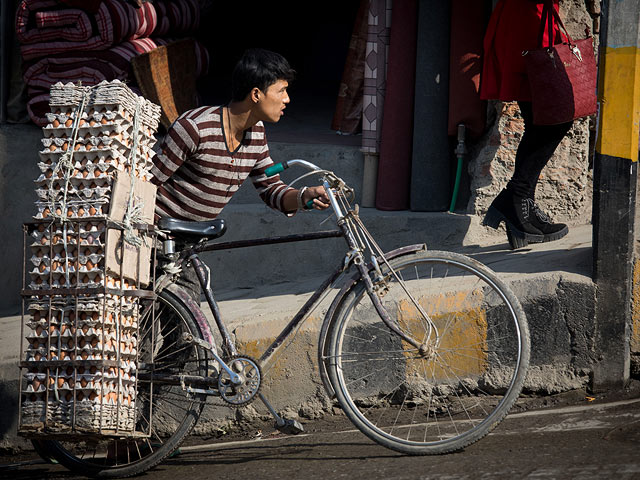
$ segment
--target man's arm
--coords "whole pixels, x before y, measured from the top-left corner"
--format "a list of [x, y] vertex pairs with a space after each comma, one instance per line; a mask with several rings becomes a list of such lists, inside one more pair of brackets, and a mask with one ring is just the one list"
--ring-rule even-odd
[[161, 146], [161, 150], [153, 159], [154, 165], [151, 170], [153, 177], [151, 181], [156, 185], [160, 185], [166, 181], [184, 162], [188, 157], [196, 152], [199, 142], [199, 133], [195, 124], [189, 119], [183, 116], [179, 118], [172, 124], [163, 140]]

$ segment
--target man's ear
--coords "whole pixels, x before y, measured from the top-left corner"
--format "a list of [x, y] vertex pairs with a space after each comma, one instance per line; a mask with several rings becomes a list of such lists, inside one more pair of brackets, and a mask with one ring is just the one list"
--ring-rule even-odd
[[260, 89], [256, 87], [255, 87], [251, 90], [250, 95], [250, 97], [253, 103], [259, 103], [262, 95], [262, 93]]

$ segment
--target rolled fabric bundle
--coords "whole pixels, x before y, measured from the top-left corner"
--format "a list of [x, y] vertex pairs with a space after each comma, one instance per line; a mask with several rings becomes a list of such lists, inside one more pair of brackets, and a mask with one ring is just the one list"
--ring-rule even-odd
[[157, 14], [157, 26], [153, 33], [153, 37], [158, 37], [169, 36], [174, 37], [188, 35], [195, 33], [199, 26], [200, 20], [200, 10], [198, 0], [155, 0], [154, 4]]
[[103, 0], [95, 14], [75, 8], [66, 8], [56, 0], [22, 0], [16, 13], [16, 33], [21, 45], [22, 57], [26, 60], [75, 51], [106, 50], [112, 46], [127, 40], [147, 36], [155, 29], [157, 17], [154, 6], [147, 2], [139, 9], [121, 0]]
[[157, 12], [152, 2], [144, 2], [139, 9], [135, 9], [138, 19], [138, 28], [132, 38], [141, 38], [150, 37], [152, 33], [157, 27]]
[[128, 83], [134, 79], [131, 67], [131, 60], [138, 55], [149, 52], [159, 46], [151, 38], [141, 38], [124, 42], [107, 50], [99, 51], [70, 52], [66, 54], [42, 58], [25, 64], [24, 80], [27, 86], [28, 100], [27, 109], [33, 122], [40, 126], [46, 125], [47, 121], [45, 115], [49, 110], [49, 91], [52, 85], [58, 82], [80, 82], [85, 86], [93, 86], [105, 80], [109, 81], [117, 79]]

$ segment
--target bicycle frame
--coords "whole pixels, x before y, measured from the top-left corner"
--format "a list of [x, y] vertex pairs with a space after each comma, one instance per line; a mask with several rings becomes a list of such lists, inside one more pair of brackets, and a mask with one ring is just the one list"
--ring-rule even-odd
[[[195, 271], [212, 312], [217, 327], [223, 339], [223, 347], [229, 355], [236, 355], [237, 351], [232, 339], [223, 321], [210, 284], [210, 271], [197, 254], [204, 252], [312, 240], [341, 237], [345, 239], [348, 249], [343, 261], [316, 290], [287, 324], [273, 342], [264, 352], [258, 360], [260, 367], [266, 366], [288, 337], [305, 319], [325, 293], [342, 275], [346, 274], [351, 266], [355, 266], [357, 272], [346, 285], [350, 288], [358, 281], [362, 281], [377, 312], [388, 327], [403, 340], [422, 351], [427, 348], [433, 331], [437, 342], [438, 335], [435, 326], [414, 298], [414, 303], [427, 321], [430, 332], [425, 342], [418, 342], [402, 331], [390, 317], [381, 303], [378, 291], [384, 288], [385, 280], [380, 268], [380, 262], [387, 263], [390, 259], [427, 248], [422, 244], [412, 245], [383, 254], [359, 219], [357, 206], [353, 210], [349, 205], [343, 192], [349, 188], [329, 171], [323, 178], [323, 185], [337, 219], [338, 230], [227, 242], [218, 242], [211, 240], [196, 244], [180, 252], [180, 262], [184, 267], [189, 262]], [[348, 288], [343, 288], [334, 300], [320, 332], [326, 332], [326, 327], [341, 298], [348, 292]], [[213, 336], [208, 323], [203, 315], [198, 321], [206, 341], [212, 342]], [[302, 160], [294, 160], [287, 163], [298, 163], [313, 171], [319, 170], [316, 166]], [[367, 247], [372, 253], [369, 264], [364, 261], [364, 251]], [[331, 394], [329, 384], [323, 374], [323, 382]], [[322, 364], [319, 369], [324, 374]], [[333, 191], [338, 188], [338, 195]], [[322, 352], [322, 336], [320, 348]], [[391, 275], [395, 274], [391, 268]]]

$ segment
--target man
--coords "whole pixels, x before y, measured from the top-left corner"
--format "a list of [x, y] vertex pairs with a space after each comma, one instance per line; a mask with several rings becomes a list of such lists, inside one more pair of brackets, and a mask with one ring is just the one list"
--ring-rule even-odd
[[[269, 154], [263, 122], [278, 122], [290, 100], [287, 92], [288, 84], [294, 77], [295, 72], [281, 55], [263, 49], [251, 49], [246, 52], [235, 67], [232, 78], [232, 100], [228, 105], [200, 107], [184, 113], [170, 127], [161, 146], [161, 152], [154, 157], [153, 177], [152, 182], [157, 185], [156, 215], [195, 221], [203, 221], [215, 219], [246, 178], [250, 177], [260, 196], [267, 205], [290, 216], [312, 201], [313, 208], [322, 210], [329, 206], [329, 200], [322, 186], [294, 189], [284, 184], [278, 176], [266, 177], [265, 169], [274, 164]], [[196, 301], [200, 300], [200, 285], [192, 269], [185, 269], [177, 282], [186, 287]]]
[[250, 177], [260, 196], [267, 205], [290, 216], [312, 199], [314, 209], [325, 209], [330, 205], [323, 186], [295, 189], [283, 184], [278, 175], [267, 178], [263, 171], [273, 163], [270, 157], [263, 122], [278, 122], [290, 100], [287, 91], [289, 83], [294, 77], [295, 72], [281, 55], [263, 49], [251, 49], [246, 52], [235, 67], [232, 78], [232, 100], [228, 105], [196, 108], [181, 115], [170, 128], [161, 147], [161, 152], [154, 157], [153, 182], [158, 186], [156, 208], [157, 215], [187, 220], [201, 221], [215, 219], [246, 178]]

